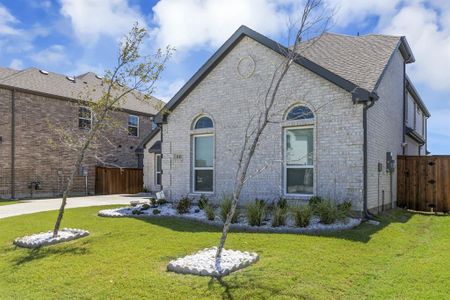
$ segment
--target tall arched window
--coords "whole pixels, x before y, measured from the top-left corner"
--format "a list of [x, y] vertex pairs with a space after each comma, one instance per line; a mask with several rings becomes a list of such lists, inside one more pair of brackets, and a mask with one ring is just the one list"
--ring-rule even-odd
[[[314, 127], [309, 124], [305, 126], [300, 126], [286, 127], [284, 131], [284, 156], [285, 194], [290, 195], [312, 195], [314, 192]], [[304, 106], [295, 106], [287, 113], [286, 120], [309, 120], [313, 121], [314, 115], [310, 109]]]
[[307, 107], [303, 106], [296, 106], [292, 108], [287, 115], [286, 120], [295, 120], [310, 119], [314, 119], [314, 115], [312, 111]]
[[[213, 192], [214, 180], [214, 133], [210, 132], [206, 133], [202, 132], [196, 133], [192, 136], [192, 152], [193, 156], [192, 161], [192, 191], [195, 192], [204, 193]], [[211, 118], [206, 116], [200, 116], [194, 123], [193, 130], [213, 128], [214, 126]]]
[[213, 124], [212, 119], [206, 116], [202, 116], [195, 122], [194, 129], [200, 129], [209, 128], [213, 128]]

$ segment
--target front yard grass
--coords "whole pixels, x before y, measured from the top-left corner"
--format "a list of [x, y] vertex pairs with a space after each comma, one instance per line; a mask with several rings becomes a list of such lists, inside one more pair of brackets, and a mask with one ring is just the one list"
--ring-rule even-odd
[[91, 236], [64, 244], [33, 250], [15, 248], [10, 242], [17, 237], [51, 229], [57, 212], [46, 212], [23, 216], [0, 219], [0, 299], [162, 299], [223, 298], [246, 299], [277, 298], [334, 299], [447, 299], [450, 294], [450, 217], [414, 215], [398, 210], [385, 215], [378, 227], [366, 224], [349, 231], [318, 236], [308, 235], [249, 233], [230, 233], [226, 248], [258, 252], [261, 260], [254, 265], [224, 278], [224, 285], [205, 277], [187, 276], [166, 272], [167, 261], [217, 244], [220, 234], [218, 229], [193, 222], [171, 218], [146, 220], [126, 218], [102, 218], [95, 215], [100, 207], [68, 209], [62, 226], [90, 230]]
[[21, 202], [17, 200], [12, 200], [0, 199], [0, 206], [14, 204]]

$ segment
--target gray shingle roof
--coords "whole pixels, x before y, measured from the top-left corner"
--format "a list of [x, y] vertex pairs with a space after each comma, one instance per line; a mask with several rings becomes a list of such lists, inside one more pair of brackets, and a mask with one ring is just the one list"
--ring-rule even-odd
[[[42, 74], [37, 68], [30, 68], [20, 71], [4, 68], [0, 68], [0, 84], [33, 91], [50, 94], [61, 97], [76, 99], [85, 99], [87, 94], [94, 101], [99, 98], [106, 89], [106, 84], [104, 87], [102, 79], [97, 77], [94, 73], [89, 72], [76, 77], [74, 82], [67, 79], [65, 75], [49, 72], [48, 75]], [[126, 109], [151, 114], [156, 114], [162, 107], [164, 103], [153, 97], [149, 100], [145, 102], [142, 94], [135, 92], [127, 95], [121, 107]]]
[[359, 86], [369, 91], [373, 91], [389, 60], [394, 51], [399, 45], [401, 37], [384, 35], [376, 35], [352, 36], [329, 33], [325, 33], [319, 37], [302, 43], [299, 48], [301, 55], [321, 66]]

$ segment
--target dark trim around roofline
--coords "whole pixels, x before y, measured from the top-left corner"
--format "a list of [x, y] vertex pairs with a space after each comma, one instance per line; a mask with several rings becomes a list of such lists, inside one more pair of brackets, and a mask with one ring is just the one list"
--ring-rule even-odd
[[[207, 61], [190, 79], [165, 106], [161, 112], [156, 115], [155, 120], [158, 124], [166, 121], [166, 116], [168, 111], [172, 111], [197, 85], [232, 49], [242, 38], [246, 36], [256, 41], [283, 56], [291, 50], [269, 38], [243, 25], [207, 60]], [[369, 101], [373, 97], [377, 95], [359, 87], [353, 83], [347, 80], [311, 61], [303, 57], [300, 57], [294, 61], [305, 68], [329, 81], [351, 93], [354, 103]]]
[[143, 149], [146, 144], [161, 131], [160, 127], [157, 127], [151, 131], [148, 135], [143, 138], [141, 142], [137, 146], [135, 151], [138, 152], [143, 152]]
[[426, 106], [421, 98], [418, 93], [408, 76], [405, 73], [406, 79], [406, 87], [416, 102], [427, 117], [429, 118], [431, 115]]
[[426, 142], [426, 140], [415, 130], [409, 127], [406, 127], [406, 134], [421, 145], [424, 145]]
[[[52, 98], [54, 99], [68, 101], [76, 103], [86, 104], [90, 102], [87, 101], [73, 98], [61, 96], [43, 92], [32, 90], [17, 87], [9, 85], [1, 84], [0, 82], [0, 89], [16, 90], [18, 92], [24, 93], [31, 94], [48, 98]], [[142, 116], [153, 117], [156, 115], [139, 111], [132, 110], [124, 108], [117, 108], [117, 111], [125, 112], [131, 114], [141, 115]]]

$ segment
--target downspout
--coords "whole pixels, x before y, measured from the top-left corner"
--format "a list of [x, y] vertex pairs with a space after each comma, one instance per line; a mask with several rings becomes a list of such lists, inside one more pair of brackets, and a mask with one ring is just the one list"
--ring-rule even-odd
[[157, 125], [160, 127], [160, 134], [161, 154], [160, 153], [161, 161], [161, 177], [160, 190], [163, 191], [163, 179], [162, 181], [163, 175], [163, 166], [162, 162], [163, 158], [163, 127], [163, 123]]
[[407, 108], [408, 102], [407, 102], [406, 83], [406, 64], [404, 60], [403, 67], [403, 74], [404, 78], [403, 83], [403, 126], [402, 145], [402, 154], [405, 155], [405, 151], [406, 145], [405, 147], [406, 139], [406, 126]]
[[15, 115], [15, 98], [16, 90], [17, 89], [13, 88], [11, 94], [11, 199], [15, 199], [15, 176], [16, 178], [15, 169], [15, 146], [16, 142], [15, 129], [16, 124]]
[[370, 104], [364, 103], [363, 112], [363, 132], [364, 130], [363, 137], [363, 157], [364, 155], [363, 164], [363, 173], [364, 177], [363, 186], [363, 217], [366, 219], [370, 219], [374, 216], [368, 211], [368, 195], [367, 191], [368, 185], [368, 142], [367, 134], [368, 136], [367, 129], [367, 113], [368, 109], [372, 107], [375, 103], [376, 99], [370, 97]]

